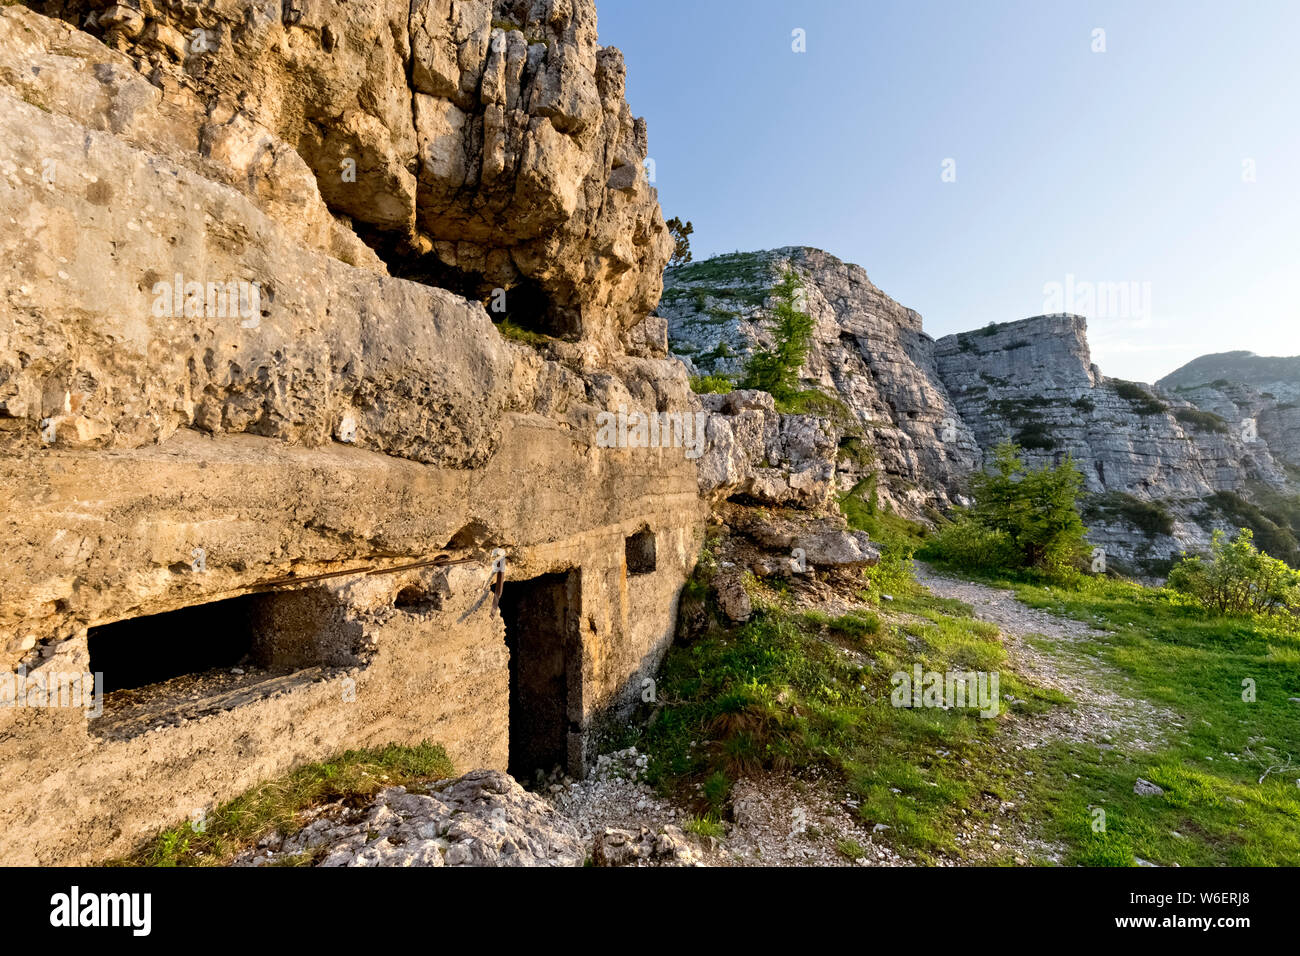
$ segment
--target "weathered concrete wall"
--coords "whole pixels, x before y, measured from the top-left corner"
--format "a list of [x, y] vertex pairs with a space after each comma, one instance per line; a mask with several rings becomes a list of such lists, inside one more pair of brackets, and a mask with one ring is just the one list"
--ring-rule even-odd
[[[210, 690], [200, 702], [184, 697], [156, 701], [154, 717], [161, 722], [171, 713], [187, 711], [195, 716], [163, 729], [145, 730], [146, 721], [117, 722], [111, 706], [96, 720], [77, 709], [0, 708], [0, 762], [4, 767], [0, 812], [0, 857], [7, 865], [88, 862], [126, 852], [158, 828], [185, 819], [302, 762], [324, 758], [348, 747], [443, 740], [458, 766], [502, 766], [506, 758], [505, 709], [507, 682], [500, 622], [485, 612], [461, 620], [486, 574], [467, 565], [447, 570], [451, 593], [441, 612], [422, 619], [394, 610], [385, 623], [367, 623], [366, 636], [378, 643], [372, 661], [352, 669], [315, 668], [278, 679], [254, 673], [225, 678], [232, 701]], [[399, 582], [394, 578], [370, 578], [334, 587], [358, 610], [381, 608]], [[82, 671], [90, 665], [84, 638], [67, 640], [31, 674]], [[205, 702], [220, 709], [198, 715]]]
[[[293, 572], [303, 577], [356, 566], [397, 566], [443, 553], [482, 561], [446, 570], [446, 588], [430, 583], [430, 571], [339, 578], [330, 582], [376, 642], [374, 659], [356, 672], [356, 702], [342, 700], [339, 671], [320, 683], [293, 682], [268, 699], [247, 693], [232, 708], [122, 741], [93, 737], [81, 711], [0, 708], [0, 859], [8, 863], [85, 861], [124, 851], [149, 833], [296, 765], [353, 746], [434, 739], [446, 745], [458, 768], [507, 766], [507, 660], [501, 616], [490, 608], [488, 548], [503, 547], [511, 580], [581, 568], [581, 670], [571, 768], [579, 771], [594, 731], [639, 700], [640, 675], [654, 669], [671, 639], [678, 593], [701, 544], [694, 467], [676, 451], [584, 448], [556, 424], [531, 415], [506, 421], [499, 453], [481, 471], [451, 471], [345, 447], [306, 449], [247, 435], [212, 439], [184, 430], [158, 446], [101, 453], [73, 450], [0, 461], [6, 528], [20, 544], [0, 558], [6, 594], [47, 596], [52, 613], [26, 658], [45, 670], [80, 673], [87, 665], [85, 627], [223, 598]], [[646, 525], [656, 534], [657, 571], [626, 578], [624, 539]], [[443, 610], [417, 618], [392, 607], [399, 592], [414, 584], [447, 596]], [[194, 547], [204, 548], [206, 571], [191, 568]]]

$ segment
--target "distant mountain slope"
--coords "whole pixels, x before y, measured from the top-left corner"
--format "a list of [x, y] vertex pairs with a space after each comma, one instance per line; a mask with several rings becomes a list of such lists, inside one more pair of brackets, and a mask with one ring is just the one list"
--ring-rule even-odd
[[1244, 434], [1255, 434], [1266, 444], [1272, 455], [1295, 481], [1300, 480], [1300, 357], [1267, 357], [1244, 351], [1234, 351], [1200, 356], [1156, 383], [1164, 395], [1194, 404], [1201, 411], [1218, 416]]
[[1157, 386], [1168, 391], [1182, 388], [1226, 382], [1248, 385], [1261, 390], [1272, 391], [1280, 398], [1284, 397], [1273, 386], [1281, 386], [1283, 390], [1293, 392], [1285, 398], [1300, 397], [1300, 356], [1286, 357], [1260, 356], [1248, 351], [1231, 351], [1200, 356], [1159, 380]]

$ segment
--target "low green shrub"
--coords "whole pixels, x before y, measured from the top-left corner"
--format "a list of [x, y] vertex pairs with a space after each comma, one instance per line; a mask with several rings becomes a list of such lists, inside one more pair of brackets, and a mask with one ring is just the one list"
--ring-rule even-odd
[[1271, 614], [1300, 606], [1300, 573], [1255, 547], [1252, 532], [1243, 527], [1230, 541], [1222, 531], [1214, 531], [1209, 559], [1198, 556], [1186, 557], [1171, 569], [1168, 581], [1170, 589], [1190, 596], [1205, 608], [1223, 614]]

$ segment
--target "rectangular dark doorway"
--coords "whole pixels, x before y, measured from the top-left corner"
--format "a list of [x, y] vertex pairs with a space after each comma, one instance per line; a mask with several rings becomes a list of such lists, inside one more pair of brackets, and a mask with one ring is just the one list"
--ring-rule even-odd
[[577, 614], [572, 605], [571, 588], [577, 586], [573, 573], [560, 573], [504, 584], [500, 605], [510, 653], [509, 773], [524, 782], [532, 780], [539, 769], [548, 773], [557, 766], [569, 771], [568, 749], [571, 670], [577, 663], [575, 644]]

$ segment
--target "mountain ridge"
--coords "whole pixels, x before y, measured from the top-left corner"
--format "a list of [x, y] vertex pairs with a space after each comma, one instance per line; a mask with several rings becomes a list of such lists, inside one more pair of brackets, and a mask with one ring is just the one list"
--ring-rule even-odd
[[844, 464], [837, 480], [842, 493], [874, 475], [882, 502], [920, 521], [965, 500], [968, 479], [1000, 440], [1014, 440], [1031, 466], [1054, 465], [1070, 455], [1083, 473], [1093, 542], [1135, 573], [1158, 575], [1184, 550], [1205, 550], [1212, 532], [1254, 523], [1274, 537], [1287, 560], [1300, 561], [1299, 523], [1277, 509], [1300, 493], [1300, 419], [1285, 402], [1241, 384], [1179, 391], [1108, 377], [1091, 358], [1085, 317], [1071, 314], [1039, 315], [934, 338], [924, 331], [921, 315], [880, 291], [861, 267], [809, 246], [788, 246], [770, 250], [729, 254], [668, 269], [658, 313], [668, 324], [669, 347], [693, 376], [739, 376], [753, 350], [772, 344], [765, 323], [772, 304], [768, 295], [786, 269], [793, 269], [803, 279], [802, 304], [815, 321], [809, 355], [801, 372], [803, 384], [843, 402], [854, 422], [840, 437], [846, 443], [857, 429], [879, 454], [865, 467]]

